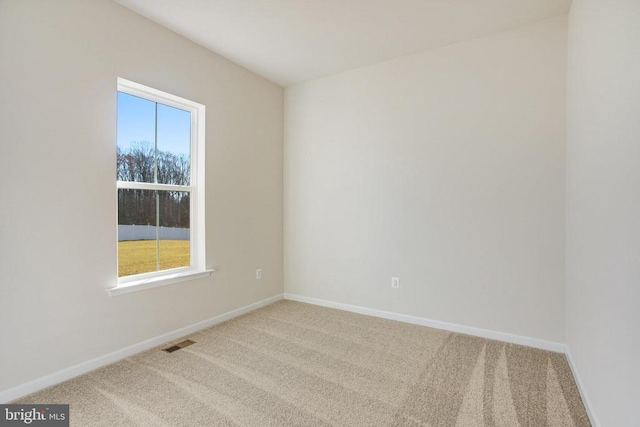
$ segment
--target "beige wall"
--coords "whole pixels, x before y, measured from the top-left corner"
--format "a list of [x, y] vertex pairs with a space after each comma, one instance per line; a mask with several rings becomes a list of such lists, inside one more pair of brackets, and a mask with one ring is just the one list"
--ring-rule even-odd
[[[338, 75], [285, 89], [285, 292], [558, 342], [564, 342], [564, 240], [566, 16], [549, 21], [347, 72]], [[391, 276], [400, 276], [400, 289], [390, 287]]]
[[[282, 292], [282, 149], [283, 89], [109, 1], [17, 1], [0, 1], [0, 169], [5, 177], [0, 193], [0, 392], [33, 379], [266, 298]], [[105, 289], [116, 285], [116, 195], [115, 190], [116, 80], [119, 76], [205, 104], [207, 108], [206, 207], [207, 266], [220, 269], [210, 278], [110, 298]], [[263, 267], [264, 279], [255, 281], [255, 268]]]
[[640, 400], [640, 366], [638, 359], [640, 352], [640, 1], [574, 0], [569, 21], [567, 144], [567, 310], [567, 346], [575, 363], [593, 411], [602, 426], [637, 426], [639, 422], [638, 407]]

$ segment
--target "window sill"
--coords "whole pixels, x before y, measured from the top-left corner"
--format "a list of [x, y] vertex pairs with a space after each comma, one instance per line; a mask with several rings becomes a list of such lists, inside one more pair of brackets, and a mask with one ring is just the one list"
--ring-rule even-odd
[[182, 272], [158, 277], [148, 278], [121, 284], [115, 287], [106, 289], [110, 296], [115, 296], [139, 291], [173, 284], [177, 283], [212, 276], [210, 275], [216, 270], [212, 269], [201, 271], [196, 271]]

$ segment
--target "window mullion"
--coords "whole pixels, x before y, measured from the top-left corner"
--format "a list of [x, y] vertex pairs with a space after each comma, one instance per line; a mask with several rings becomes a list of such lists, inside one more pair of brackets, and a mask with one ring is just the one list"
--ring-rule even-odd
[[160, 202], [160, 196], [158, 191], [156, 189], [156, 261], [157, 271], [160, 271], [160, 210], [159, 206]]

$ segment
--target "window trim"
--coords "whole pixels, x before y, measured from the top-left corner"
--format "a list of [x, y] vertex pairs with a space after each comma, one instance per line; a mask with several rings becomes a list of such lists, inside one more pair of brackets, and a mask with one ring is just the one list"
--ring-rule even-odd
[[[107, 290], [110, 295], [117, 295], [176, 283], [210, 276], [214, 269], [206, 269], [205, 240], [205, 106], [201, 104], [137, 83], [118, 77], [117, 82], [117, 91], [183, 110], [191, 113], [191, 143], [190, 164], [191, 170], [190, 185], [186, 186], [152, 183], [143, 183], [123, 181], [116, 181], [116, 189], [136, 189], [182, 191], [189, 191], [191, 195], [190, 200], [190, 266], [145, 273], [117, 278], [116, 286]], [[117, 235], [117, 203], [116, 205], [116, 237]]]

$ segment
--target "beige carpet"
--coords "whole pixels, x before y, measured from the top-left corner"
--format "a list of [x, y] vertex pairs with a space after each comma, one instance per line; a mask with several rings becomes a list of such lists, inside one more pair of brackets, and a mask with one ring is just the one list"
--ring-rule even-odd
[[235, 425], [246, 426], [510, 426], [589, 426], [589, 422], [565, 357], [560, 354], [289, 301], [282, 301], [241, 317], [187, 337], [197, 343], [172, 353], [154, 349], [22, 399], [18, 403], [71, 403], [71, 426], [201, 426]]

